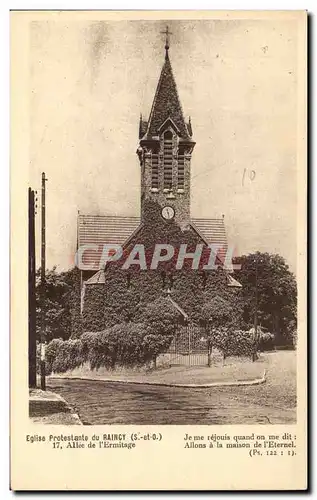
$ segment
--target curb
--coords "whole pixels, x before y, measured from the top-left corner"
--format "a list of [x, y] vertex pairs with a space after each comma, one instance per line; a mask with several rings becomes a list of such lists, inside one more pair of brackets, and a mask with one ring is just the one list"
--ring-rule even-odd
[[83, 425], [83, 424], [78, 414], [76, 413], [71, 412], [71, 414], [70, 412], [72, 418], [76, 421], [77, 421], [78, 425]]
[[111, 383], [131, 384], [140, 385], [148, 385], [168, 387], [189, 388], [201, 388], [224, 387], [230, 387], [249, 386], [258, 385], [262, 384], [266, 382], [266, 370], [264, 370], [263, 377], [247, 381], [218, 382], [206, 384], [180, 384], [159, 382], [137, 381], [117, 379], [116, 380], [110, 379], [93, 378], [82, 376], [71, 377], [67, 376], [60, 376], [58, 377], [50, 376], [50, 378], [58, 380], [58, 379], [77, 380], [84, 380], [97, 381]]
[[30, 418], [32, 418], [51, 415], [55, 413], [66, 413], [70, 414], [73, 419], [78, 422], [79, 425], [83, 425], [78, 414], [74, 412], [74, 410], [63, 397], [56, 393], [54, 398], [49, 398], [29, 397], [29, 414]]

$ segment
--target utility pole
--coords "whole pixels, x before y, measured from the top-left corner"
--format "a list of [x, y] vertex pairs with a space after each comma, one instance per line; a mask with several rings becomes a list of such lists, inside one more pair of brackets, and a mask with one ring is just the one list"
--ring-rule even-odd
[[257, 341], [258, 325], [258, 258], [256, 258], [255, 265], [255, 307], [254, 322], [255, 338]]
[[254, 362], [255, 361], [257, 356], [258, 334], [258, 256], [256, 256], [255, 261], [255, 301], [254, 322], [254, 350], [252, 358]]
[[41, 334], [40, 338], [41, 342], [41, 362], [40, 366], [41, 376], [41, 389], [45, 391], [46, 389], [46, 381], [45, 374], [46, 370], [45, 361], [45, 351], [46, 329], [45, 307], [46, 276], [45, 278], [46, 261], [46, 242], [45, 233], [46, 229], [45, 222], [45, 185], [46, 179], [44, 171], [42, 174], [41, 207]]
[[36, 387], [36, 305], [35, 282], [36, 277], [35, 236], [35, 192], [29, 187], [28, 194], [28, 229], [29, 233], [28, 238], [29, 238], [28, 275], [28, 292], [29, 318], [28, 347], [29, 375], [29, 387]]

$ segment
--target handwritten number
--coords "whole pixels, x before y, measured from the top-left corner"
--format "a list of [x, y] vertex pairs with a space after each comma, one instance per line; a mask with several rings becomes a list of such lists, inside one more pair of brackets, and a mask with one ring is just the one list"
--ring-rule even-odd
[[244, 186], [245, 179], [246, 175], [247, 175], [250, 180], [253, 181], [255, 179], [256, 175], [256, 171], [254, 170], [252, 170], [248, 172], [247, 168], [244, 168], [242, 179], [242, 186]]
[[244, 186], [245, 172], [246, 174], [246, 168], [244, 168], [242, 180], [242, 186]]

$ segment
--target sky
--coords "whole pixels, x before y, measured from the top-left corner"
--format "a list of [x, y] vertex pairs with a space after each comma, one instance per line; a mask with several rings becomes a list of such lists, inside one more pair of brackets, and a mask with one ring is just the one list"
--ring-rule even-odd
[[[295, 19], [279, 19], [265, 20], [172, 20], [167, 23], [171, 32], [169, 54], [185, 118], [191, 117], [195, 145], [191, 166], [191, 217], [217, 218], [224, 216], [228, 239], [240, 256], [257, 250], [281, 254], [296, 273], [297, 113], [297, 25]], [[30, 102], [30, 186], [40, 192], [41, 172], [45, 171], [47, 179], [47, 268], [57, 266], [60, 270], [72, 267], [77, 243], [76, 227], [78, 211], [85, 214], [140, 215], [140, 168], [137, 156], [139, 116], [148, 117], [164, 59], [164, 31], [167, 21], [68, 21], [56, 19], [30, 22], [29, 50], [30, 58], [29, 92]], [[37, 260], [39, 264], [40, 219], [37, 215]]]

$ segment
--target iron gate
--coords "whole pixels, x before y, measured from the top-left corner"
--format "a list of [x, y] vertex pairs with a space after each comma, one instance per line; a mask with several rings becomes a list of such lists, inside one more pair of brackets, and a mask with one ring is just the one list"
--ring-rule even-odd
[[208, 365], [208, 343], [204, 328], [192, 325], [178, 327], [177, 331], [168, 350], [165, 354], [166, 360], [172, 365], [186, 365], [191, 366], [198, 365], [196, 366]]

